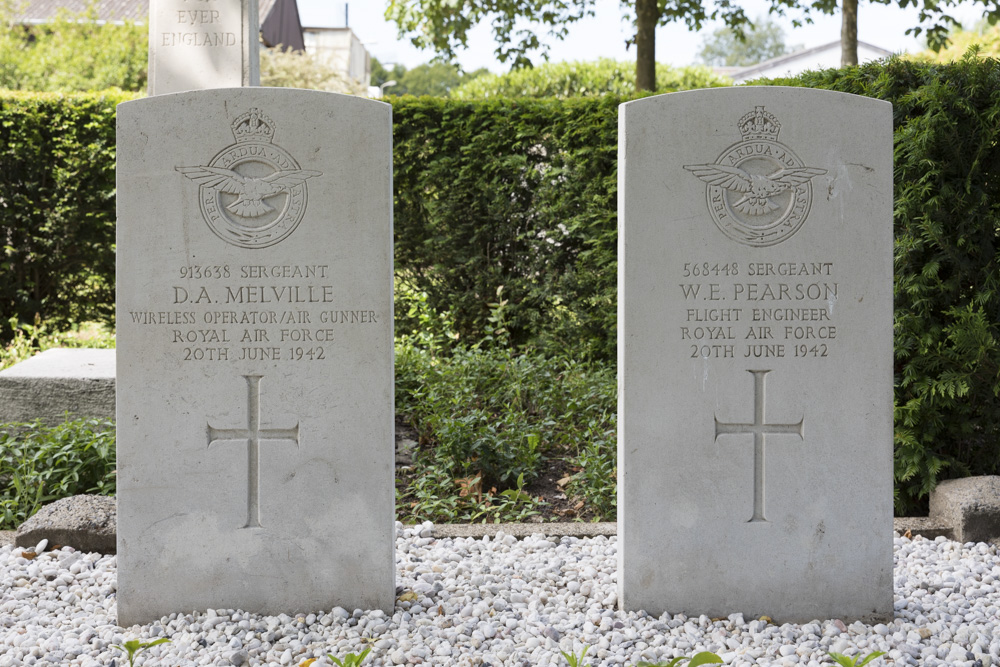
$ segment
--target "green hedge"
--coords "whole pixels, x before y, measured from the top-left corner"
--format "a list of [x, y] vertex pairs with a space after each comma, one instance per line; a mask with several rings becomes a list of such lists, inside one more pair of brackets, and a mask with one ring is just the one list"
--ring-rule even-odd
[[[427, 97], [394, 100], [395, 261], [398, 279], [428, 294], [428, 305], [439, 312], [450, 310], [460, 340], [476, 342], [489, 330], [492, 311], [501, 298], [507, 302], [504, 313], [512, 342], [519, 347], [532, 343], [546, 350], [572, 349], [577, 355], [613, 359], [615, 350], [617, 105], [623, 100], [616, 97], [546, 101], [538, 100], [459, 102]], [[398, 330], [407, 331], [417, 324], [399, 308]]]
[[0, 245], [0, 341], [10, 340], [9, 318], [31, 323], [37, 314], [56, 326], [83, 319], [109, 320], [113, 316], [115, 193], [114, 155], [115, 105], [133, 96], [121, 93], [64, 95], [8, 92], [0, 95]]
[[[496, 331], [500, 314], [509, 340], [517, 346], [613, 362], [615, 344], [617, 107], [622, 97], [552, 101], [535, 100], [450, 101], [430, 98], [394, 99], [396, 270], [400, 292], [452, 317], [459, 340], [474, 343]], [[898, 512], [919, 512], [937, 478], [1000, 473], [1000, 279], [997, 266], [1000, 217], [1000, 62], [970, 59], [949, 66], [894, 60], [853, 68], [820, 72], [770, 83], [827, 88], [884, 99], [894, 103], [895, 133], [896, 464]], [[29, 322], [36, 312], [56, 321], [111, 316], [113, 272], [113, 97], [4, 96], [0, 97], [0, 229], [5, 246], [0, 285], [0, 327], [11, 314]], [[420, 308], [398, 308], [397, 331], [410, 334], [428, 320]]]

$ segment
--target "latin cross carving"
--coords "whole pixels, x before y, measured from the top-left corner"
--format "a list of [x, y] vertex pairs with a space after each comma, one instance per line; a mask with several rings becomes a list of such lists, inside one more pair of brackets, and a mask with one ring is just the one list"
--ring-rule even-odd
[[715, 441], [722, 435], [752, 434], [754, 445], [754, 496], [753, 515], [749, 522], [766, 522], [765, 509], [765, 444], [767, 435], [795, 435], [804, 440], [803, 429], [804, 418], [794, 424], [767, 423], [765, 417], [765, 402], [766, 376], [771, 370], [748, 370], [754, 377], [754, 417], [752, 423], [729, 423], [721, 422], [715, 416]]
[[261, 427], [260, 404], [260, 386], [263, 376], [255, 375], [242, 376], [246, 379], [248, 392], [247, 411], [248, 415], [247, 428], [219, 429], [208, 424], [209, 446], [221, 441], [247, 441], [248, 473], [247, 521], [243, 528], [261, 528], [260, 517], [259, 490], [260, 471], [259, 458], [260, 443], [264, 440], [281, 440], [292, 441], [297, 447], [299, 443], [299, 426], [297, 422], [291, 429], [266, 429]]

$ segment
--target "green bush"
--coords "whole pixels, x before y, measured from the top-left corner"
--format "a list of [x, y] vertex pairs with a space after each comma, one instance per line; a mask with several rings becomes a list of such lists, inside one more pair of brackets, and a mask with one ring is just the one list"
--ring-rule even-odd
[[[613, 520], [615, 509], [615, 432], [616, 388], [614, 369], [574, 361], [566, 357], [554, 358], [535, 355], [516, 355], [505, 349], [457, 349], [449, 356], [437, 356], [420, 348], [400, 345], [396, 351], [396, 410], [410, 419], [422, 443], [415, 462], [417, 473], [406, 494], [399, 516], [419, 520], [475, 520], [483, 502], [474, 503], [468, 491], [493, 492], [487, 503], [509, 502], [523, 485], [528, 485], [540, 476], [546, 458], [566, 458], [581, 471], [574, 475], [567, 490], [570, 495], [583, 499], [603, 517]], [[466, 502], [455, 498], [464, 490]]]
[[[453, 99], [480, 100], [488, 98], [564, 98], [611, 94], [619, 96], [629, 96], [635, 94], [635, 63], [603, 59], [593, 61], [584, 61], [545, 63], [529, 68], [518, 69], [502, 74], [484, 74], [453, 89], [450, 95]], [[730, 79], [716, 75], [709, 67], [699, 66], [673, 67], [659, 62], [656, 67], [656, 89], [658, 93], [731, 85]]]
[[48, 427], [37, 422], [25, 424], [0, 424], [0, 529], [14, 529], [38, 510], [43, 504], [74, 495], [85, 494], [114, 495], [116, 489], [115, 472], [115, 430], [112, 421], [100, 419], [82, 419]]
[[143, 91], [147, 84], [148, 26], [125, 21], [121, 23], [99, 23], [95, 4], [82, 11], [73, 13], [62, 7], [52, 22], [31, 26], [15, 25], [12, 16], [19, 12], [19, 0], [0, 0], [0, 21], [4, 29], [0, 31], [0, 88], [15, 90], [60, 92], [113, 89]]
[[776, 80], [768, 83], [825, 88], [887, 100], [894, 104], [895, 260], [895, 454], [896, 510], [899, 515], [925, 511], [927, 495], [941, 478], [1000, 473], [1000, 241], [1000, 61], [970, 57], [946, 66], [895, 59], [854, 68], [808, 73], [792, 80]]
[[8, 327], [8, 317], [31, 324], [39, 314], [49, 325], [58, 328], [84, 320], [111, 321], [114, 313], [115, 237], [115, 105], [133, 96], [123, 93], [57, 95], [9, 92], [0, 97], [0, 271], [0, 343], [14, 335]]

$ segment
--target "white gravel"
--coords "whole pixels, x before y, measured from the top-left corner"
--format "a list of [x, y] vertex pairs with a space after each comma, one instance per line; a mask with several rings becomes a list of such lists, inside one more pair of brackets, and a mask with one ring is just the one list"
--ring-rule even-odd
[[779, 626], [735, 615], [722, 619], [616, 612], [616, 538], [552, 538], [536, 536], [520, 540], [502, 533], [495, 538], [431, 539], [431, 524], [405, 528], [397, 523], [397, 584], [400, 597], [394, 615], [337, 608], [324, 612], [266, 617], [224, 608], [197, 614], [172, 615], [150, 625], [122, 629], [115, 625], [116, 558], [64, 549], [25, 559], [20, 548], [0, 547], [0, 667], [19, 665], [99, 666], [128, 665], [121, 652], [110, 645], [169, 636], [172, 642], [149, 649], [136, 663], [156, 667], [203, 665], [297, 665], [316, 657], [315, 667], [331, 664], [326, 653], [340, 657], [372, 647], [364, 665], [501, 666], [566, 666], [559, 650], [578, 653], [589, 644], [586, 665], [634, 665], [641, 661], [662, 661], [704, 650], [718, 652], [730, 665], [830, 665], [829, 650], [850, 655], [884, 650], [887, 655], [869, 665], [974, 666], [1000, 665], [1000, 560], [995, 546], [895, 536], [895, 621], [874, 626], [830, 620]]

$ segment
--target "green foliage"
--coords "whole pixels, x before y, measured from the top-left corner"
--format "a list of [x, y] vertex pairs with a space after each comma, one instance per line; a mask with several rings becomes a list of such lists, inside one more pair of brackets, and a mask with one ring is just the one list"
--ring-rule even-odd
[[569, 667], [583, 667], [584, 665], [583, 661], [586, 654], [590, 647], [585, 645], [579, 656], [561, 651], [560, 652], [567, 662]]
[[[596, 478], [614, 466], [614, 416], [616, 395], [614, 370], [565, 359], [555, 359], [534, 355], [515, 355], [505, 349], [454, 350], [451, 356], [440, 357], [415, 347], [396, 346], [396, 412], [407, 416], [418, 432], [422, 447], [414, 460], [415, 473], [399, 504], [398, 516], [406, 520], [471, 521], [522, 520], [535, 513], [534, 500], [523, 489], [540, 475], [545, 458], [568, 458], [579, 465], [592, 433], [605, 435], [603, 453], [611, 458], [593, 456], [595, 470], [578, 472], [568, 492], [575, 495], [588, 485], [584, 472]], [[594, 497], [593, 505], [608, 509], [606, 517], [614, 517], [614, 476], [586, 492]]]
[[331, 654], [327, 654], [328, 658], [340, 667], [360, 667], [364, 659], [372, 649], [369, 647], [359, 654], [349, 653], [342, 659], [335, 657]]
[[396, 65], [393, 70], [395, 76], [391, 78], [397, 82], [394, 86], [389, 87], [385, 91], [387, 95], [408, 95], [421, 96], [426, 95], [442, 97], [448, 96], [450, 92], [488, 72], [484, 67], [469, 73], [463, 72], [457, 65], [437, 62], [433, 62], [419, 65], [408, 70], [400, 65]]
[[373, 86], [379, 86], [387, 81], [394, 80], [398, 81], [403, 75], [407, 71], [405, 66], [399, 63], [392, 64], [392, 69], [386, 68], [376, 57], [371, 57], [371, 75], [370, 84]]
[[948, 66], [895, 59], [848, 69], [807, 73], [798, 78], [774, 83], [832, 89], [887, 100], [894, 104], [895, 354], [895, 452], [896, 512], [902, 515], [923, 513], [929, 493], [941, 478], [1000, 474], [1000, 240], [1000, 122], [1000, 61], [970, 57]]
[[[467, 103], [428, 98], [394, 99], [395, 260], [398, 275], [415, 293], [425, 293], [427, 305], [435, 312], [450, 312], [458, 340], [470, 345], [484, 337], [492, 311], [490, 305], [501, 286], [507, 303], [505, 317], [510, 341], [519, 348], [529, 345], [541, 350], [573, 350], [581, 357], [613, 359], [615, 347], [617, 106], [621, 99], [610, 97], [558, 101], [528, 100]], [[406, 321], [396, 327], [407, 333]]]
[[171, 642], [166, 638], [162, 638], [150, 642], [140, 643], [139, 640], [130, 640], [121, 645], [111, 645], [114, 647], [126, 652], [130, 667], [134, 667], [134, 661], [136, 657], [148, 648], [161, 644]]
[[111, 323], [114, 311], [115, 229], [115, 105], [132, 98], [132, 94], [113, 93], [58, 95], [13, 92], [0, 96], [0, 276], [0, 313], [5, 314], [0, 324], [0, 344], [13, 336], [6, 318], [15, 317], [21, 322], [32, 323], [38, 313], [52, 327], [65, 328], [69, 323], [90, 320]]
[[89, 322], [71, 326], [69, 330], [58, 333], [47, 332], [47, 326], [37, 315], [34, 324], [18, 323], [16, 317], [8, 321], [15, 335], [7, 346], [0, 349], [0, 370], [25, 360], [37, 353], [53, 348], [94, 348], [107, 349], [115, 347], [115, 332], [101, 323]]
[[260, 73], [262, 86], [311, 89], [363, 96], [367, 95], [367, 86], [333, 68], [318, 55], [279, 48], [260, 48]]
[[784, 32], [778, 24], [766, 17], [757, 17], [752, 26], [741, 33], [729, 27], [718, 28], [711, 35], [703, 40], [698, 54], [699, 60], [707, 65], [732, 67], [753, 65], [799, 49], [800, 46], [790, 48], [786, 46]]
[[568, 33], [568, 25], [591, 13], [588, 6], [593, 0], [550, 0], [527, 2], [512, 0], [493, 1], [467, 0], [443, 3], [438, 0], [389, 0], [385, 14], [386, 19], [394, 21], [399, 28], [400, 38], [410, 32], [412, 43], [419, 48], [432, 48], [448, 60], [454, 60], [457, 49], [467, 46], [468, 30], [488, 18], [492, 21], [494, 39], [497, 44], [496, 55], [501, 62], [511, 61], [516, 68], [532, 65], [528, 54], [533, 51], [547, 52], [547, 48], [532, 30], [523, 28], [522, 19], [544, 25], [549, 35], [562, 39]]
[[0, 33], [0, 89], [60, 92], [101, 90], [113, 88], [129, 91], [145, 90], [147, 78], [148, 27], [125, 21], [122, 25], [98, 23], [94, 5], [82, 13], [73, 13], [61, 8], [53, 22], [27, 27], [12, 24], [16, 2], [0, 1], [0, 21], [5, 27]]
[[876, 651], [863, 658], [859, 655], [852, 659], [842, 654], [834, 652], [829, 653], [830, 657], [834, 659], [839, 666], [846, 667], [863, 667], [872, 661], [885, 654], [886, 652]]
[[645, 661], [638, 663], [636, 667], [676, 667], [682, 661], [688, 661], [688, 667], [698, 667], [699, 665], [714, 664], [722, 664], [723, 660], [715, 653], [704, 651], [697, 654], [690, 658], [686, 657], [681, 657], [675, 658], [668, 662], [650, 663]]
[[[564, 98], [610, 94], [622, 96], [631, 95], [635, 89], [635, 64], [607, 59], [593, 61], [547, 63], [502, 74], [484, 74], [452, 90], [451, 98], [473, 100], [497, 97]], [[656, 69], [656, 89], [659, 93], [731, 85], [731, 81], [715, 74], [708, 68], [699, 66], [675, 67], [659, 64]]]
[[54, 426], [45, 426], [37, 422], [25, 424], [0, 424], [0, 529], [14, 529], [33, 514], [45, 503], [78, 494], [114, 495], [116, 487], [115, 474], [115, 434], [113, 422], [101, 419], [81, 419]]
[[984, 22], [971, 30], [957, 29], [952, 31], [949, 35], [949, 45], [939, 50], [927, 49], [916, 54], [904, 56], [909, 59], [928, 62], [947, 63], [962, 59], [973, 47], [975, 56], [984, 58], [989, 57], [995, 58], [1000, 56], [1000, 25], [991, 26]]

